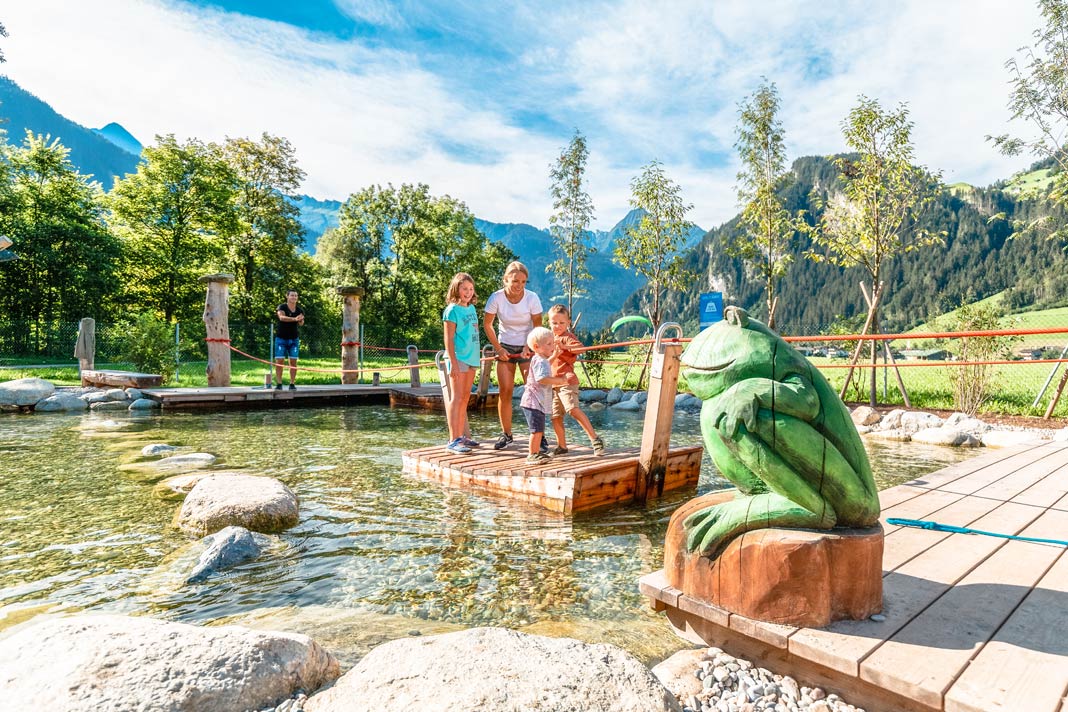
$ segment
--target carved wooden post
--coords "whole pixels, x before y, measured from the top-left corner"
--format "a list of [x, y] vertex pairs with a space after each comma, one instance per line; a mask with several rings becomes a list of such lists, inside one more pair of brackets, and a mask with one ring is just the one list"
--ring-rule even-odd
[[342, 323], [341, 359], [343, 372], [341, 380], [343, 384], [356, 384], [359, 380], [358, 366], [359, 348], [359, 323], [360, 301], [364, 293], [362, 287], [336, 287], [336, 293], [343, 297]]
[[[83, 318], [80, 322], [76, 344], [74, 352], [74, 356], [79, 359], [79, 374], [84, 371], [94, 369], [95, 353], [95, 320], [92, 318]], [[81, 385], [88, 385], [84, 381]]]
[[645, 503], [649, 487], [656, 487], [658, 495], [662, 493], [665, 468], [669, 447], [677, 385], [681, 361], [682, 343], [663, 343], [663, 333], [672, 328], [678, 331], [678, 337], [682, 336], [681, 326], [674, 322], [661, 324], [656, 333], [648, 397], [638, 464], [638, 472], [635, 490], [635, 501]]
[[228, 285], [235, 278], [228, 274], [212, 274], [201, 277], [200, 281], [207, 284], [207, 291], [203, 319], [206, 329], [206, 337], [208, 358], [206, 371], [208, 387], [227, 387], [231, 385], [230, 339], [228, 324]]
[[417, 388], [421, 386], [420, 374], [417, 366], [418, 362], [418, 348], [414, 345], [407, 346], [408, 363], [413, 366], [410, 370], [410, 379], [412, 388]]
[[491, 381], [491, 366], [497, 362], [493, 359], [494, 353], [493, 347], [487, 344], [482, 351], [481, 365], [477, 392], [477, 396], [481, 402], [487, 397]]

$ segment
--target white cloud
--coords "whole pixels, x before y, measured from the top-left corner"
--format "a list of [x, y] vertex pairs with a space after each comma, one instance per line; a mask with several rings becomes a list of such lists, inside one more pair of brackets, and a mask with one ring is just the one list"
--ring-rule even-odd
[[[512, 26], [466, 27], [455, 53], [479, 30], [516, 52], [515, 66], [482, 65], [508, 78], [507, 88], [399, 48], [382, 49], [387, 32], [373, 46], [244, 16], [151, 0], [102, 0], [92, 3], [28, 0], [4, 8], [6, 73], [68, 117], [91, 127], [118, 120], [145, 143], [159, 132], [211, 140], [269, 132], [289, 137], [307, 174], [306, 193], [339, 199], [371, 183], [427, 182], [435, 193], [450, 193], [484, 219], [545, 225], [549, 216], [548, 169], [576, 126], [586, 134], [591, 148], [589, 179], [600, 228], [608, 228], [628, 210], [629, 182], [650, 159], [659, 158], [695, 208], [690, 218], [708, 228], [735, 214], [733, 138], [739, 101], [754, 90], [762, 74], [777, 83], [783, 100], [782, 115], [791, 156], [841, 151], [840, 122], [862, 92], [888, 106], [907, 101], [913, 113], [917, 159], [953, 180], [988, 183], [1028, 163], [999, 157], [983, 138], [1005, 130], [1007, 90], [1004, 62], [1040, 22], [1030, 2], [1007, 12], [993, 0], [913, 1], [869, 4], [835, 0], [806, 2], [669, 2], [653, 6], [641, 0], [577, 5], [551, 12], [544, 5], [486, 10]], [[440, 19], [452, 6], [443, 4], [419, 19], [382, 0], [336, 0], [337, 7], [350, 17], [389, 29]], [[561, 127], [559, 136], [511, 117], [536, 108]], [[478, 14], [466, 3], [449, 22], [467, 21]], [[494, 55], [461, 59], [471, 65], [501, 61]]]

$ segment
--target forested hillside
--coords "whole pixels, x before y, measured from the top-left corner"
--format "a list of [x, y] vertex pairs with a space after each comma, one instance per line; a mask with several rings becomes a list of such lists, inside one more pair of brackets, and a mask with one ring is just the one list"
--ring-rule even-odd
[[[1007, 303], [1015, 310], [1031, 306], [1049, 307], [1068, 303], [1068, 261], [1062, 247], [1039, 235], [1013, 234], [1013, 220], [1027, 221], [1049, 208], [1041, 197], [1020, 200], [996, 186], [985, 188], [960, 186], [943, 192], [919, 222], [919, 227], [946, 233], [944, 245], [926, 248], [891, 259], [884, 274], [888, 292], [883, 307], [883, 331], [907, 329], [965, 300], [980, 298], [1008, 289]], [[867, 276], [859, 269], [844, 269], [806, 259], [803, 253], [813, 247], [805, 235], [796, 236], [794, 259], [779, 289], [778, 322], [782, 333], [818, 333], [838, 320], [867, 312], [857, 283]], [[690, 289], [667, 294], [667, 314], [692, 330], [696, 327], [699, 294], [704, 291], [723, 290], [725, 303], [743, 306], [759, 318], [765, 318], [761, 282], [751, 278], [740, 260], [729, 257], [723, 245], [740, 228], [737, 217], [707, 233], [699, 245], [686, 255], [687, 266], [698, 275]], [[822, 157], [803, 157], [792, 164], [793, 181], [780, 192], [789, 210], [806, 210], [810, 224], [820, 217], [819, 205], [838, 185], [838, 172], [830, 160]], [[621, 311], [634, 314], [643, 306], [646, 295], [640, 291], [629, 298]]]

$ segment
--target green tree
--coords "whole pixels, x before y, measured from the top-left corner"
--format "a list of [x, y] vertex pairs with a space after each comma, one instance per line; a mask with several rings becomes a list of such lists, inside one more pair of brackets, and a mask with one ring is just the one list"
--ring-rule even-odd
[[156, 311], [168, 322], [197, 316], [202, 306], [203, 286], [197, 281], [200, 276], [220, 268], [224, 260], [226, 239], [237, 232], [233, 203], [236, 190], [236, 177], [215, 144], [205, 144], [193, 138], [180, 144], [173, 135], [156, 136], [156, 145], [145, 147], [136, 172], [117, 181], [109, 196], [113, 224], [126, 245], [126, 278], [129, 297], [136, 305]]
[[550, 230], [560, 257], [548, 266], [548, 271], [555, 273], [562, 284], [567, 295], [568, 311], [572, 312], [574, 297], [582, 294], [578, 284], [591, 278], [586, 266], [586, 259], [593, 251], [589, 244], [588, 228], [594, 216], [592, 200], [583, 185], [588, 151], [585, 138], [577, 129], [568, 147], [562, 151], [550, 173], [554, 212], [550, 218]]
[[655, 332], [662, 320], [661, 306], [664, 293], [667, 289], [682, 289], [693, 275], [685, 269], [680, 253], [687, 233], [694, 226], [684, 217], [693, 206], [683, 201], [680, 187], [667, 176], [660, 162], [655, 160], [643, 167], [641, 174], [632, 180], [630, 205], [643, 211], [641, 218], [634, 224], [627, 227], [615, 246], [614, 261], [624, 268], [629, 269], [646, 278], [649, 297], [648, 314]]
[[[1016, 156], [1025, 153], [1055, 162], [1057, 169], [1047, 198], [1055, 205], [1068, 209], [1068, 155], [1065, 150], [1068, 133], [1068, 0], [1039, 0], [1038, 5], [1046, 24], [1033, 32], [1035, 45], [1021, 49], [1022, 56], [1009, 59], [1006, 64], [1010, 77], [1009, 107], [1012, 120], [1029, 125], [1034, 132], [1028, 137], [1017, 137], [1006, 134], [986, 137], [1005, 155]], [[1068, 226], [1047, 211], [1042, 211], [1026, 220], [1013, 219], [1014, 229], [1044, 233], [1052, 239], [1068, 241]]]
[[783, 127], [777, 116], [780, 106], [780, 100], [775, 84], [765, 81], [755, 93], [740, 105], [736, 145], [744, 168], [738, 173], [738, 197], [743, 206], [740, 224], [741, 230], [725, 245], [728, 253], [744, 260], [763, 281], [767, 314], [768, 326], [774, 329], [777, 303], [777, 286], [792, 260], [792, 244], [795, 233], [808, 227], [802, 218], [803, 212], [793, 215], [784, 207], [780, 192], [788, 181]]
[[[808, 251], [807, 256], [817, 261], [827, 261], [841, 267], [859, 266], [866, 271], [870, 282], [868, 321], [868, 333], [879, 333], [878, 308], [884, 297], [884, 269], [887, 261], [898, 255], [942, 242], [942, 235], [929, 233], [915, 225], [915, 219], [936, 196], [938, 191], [937, 177], [912, 164], [913, 150], [910, 135], [913, 126], [904, 103], [895, 110], [884, 111], [876, 100], [861, 96], [858, 104], [841, 124], [847, 146], [856, 153], [834, 159], [843, 180], [842, 190], [831, 195], [819, 225], [812, 233], [813, 242], [826, 252]], [[875, 405], [876, 369], [872, 367], [870, 375], [870, 402]], [[876, 342], [870, 341], [872, 363], [876, 358]]]
[[442, 308], [447, 287], [455, 271], [468, 271], [483, 290], [498, 282], [504, 267], [515, 256], [501, 244], [490, 242], [474, 227], [474, 218], [464, 204], [448, 196], [432, 197], [426, 184], [400, 186], [370, 186], [350, 196], [339, 211], [339, 225], [320, 239], [316, 259], [324, 266], [332, 283], [364, 288], [360, 311], [367, 340], [390, 346], [413, 340], [424, 343], [440, 340]]
[[245, 328], [244, 341], [249, 346], [251, 325], [270, 322], [283, 293], [292, 283], [303, 235], [303, 227], [299, 220], [299, 207], [292, 201], [306, 174], [297, 165], [294, 148], [287, 139], [264, 133], [258, 141], [245, 138], [228, 138], [222, 148], [222, 156], [233, 172], [236, 180], [236, 189], [233, 194], [234, 230], [224, 233], [226, 269], [236, 276], [230, 305], [237, 320]]
[[103, 221], [102, 195], [99, 184], [78, 173], [68, 156], [69, 151], [59, 140], [27, 132], [22, 145], [0, 144], [0, 234], [9, 236], [15, 242], [19, 259], [4, 263], [0, 273], [0, 311], [6, 320], [30, 322], [37, 335], [61, 321], [74, 321], [83, 317], [105, 317], [119, 284], [115, 267], [120, 255], [120, 246]]

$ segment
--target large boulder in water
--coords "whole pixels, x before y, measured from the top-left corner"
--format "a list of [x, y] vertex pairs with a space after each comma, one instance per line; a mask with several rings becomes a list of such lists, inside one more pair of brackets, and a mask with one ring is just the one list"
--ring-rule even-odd
[[212, 533], [231, 525], [241, 526], [253, 531], [268, 533], [279, 532], [296, 524], [299, 519], [298, 499], [294, 493], [281, 482], [273, 478], [247, 475], [230, 474], [212, 476], [201, 479], [188, 494], [176, 518], [176, 525], [186, 532], [201, 536]]
[[34, 405], [38, 402], [51, 396], [55, 393], [55, 386], [50, 382], [37, 378], [24, 378], [0, 383], [0, 406], [11, 406], [22, 407]]
[[21, 709], [73, 712], [98, 712], [102, 710], [151, 710], [155, 712], [241, 712], [271, 707], [292, 696], [297, 689], [314, 690], [338, 677], [338, 662], [319, 645], [304, 635], [254, 631], [234, 626], [202, 627], [153, 619], [106, 615], [84, 615], [67, 618], [41, 617], [10, 630], [0, 637], [0, 698]]
[[571, 712], [575, 710], [610, 710], [614, 712], [655, 712], [680, 710], [672, 695], [640, 661], [615, 646], [531, 635], [500, 628], [479, 628], [441, 635], [395, 640], [375, 648], [331, 688], [310, 698], [304, 706], [305, 712], [352, 712], [367, 710], [418, 710], [422, 712], [470, 712], [486, 710], [521, 710], [533, 712]]
[[254, 534], [243, 527], [229, 526], [202, 539], [191, 547], [192, 552], [200, 551], [198, 559], [185, 580], [189, 584], [202, 583], [215, 574], [249, 560], [255, 559], [260, 555], [262, 548], [261, 541], [257, 537], [268, 540], [264, 535]]

